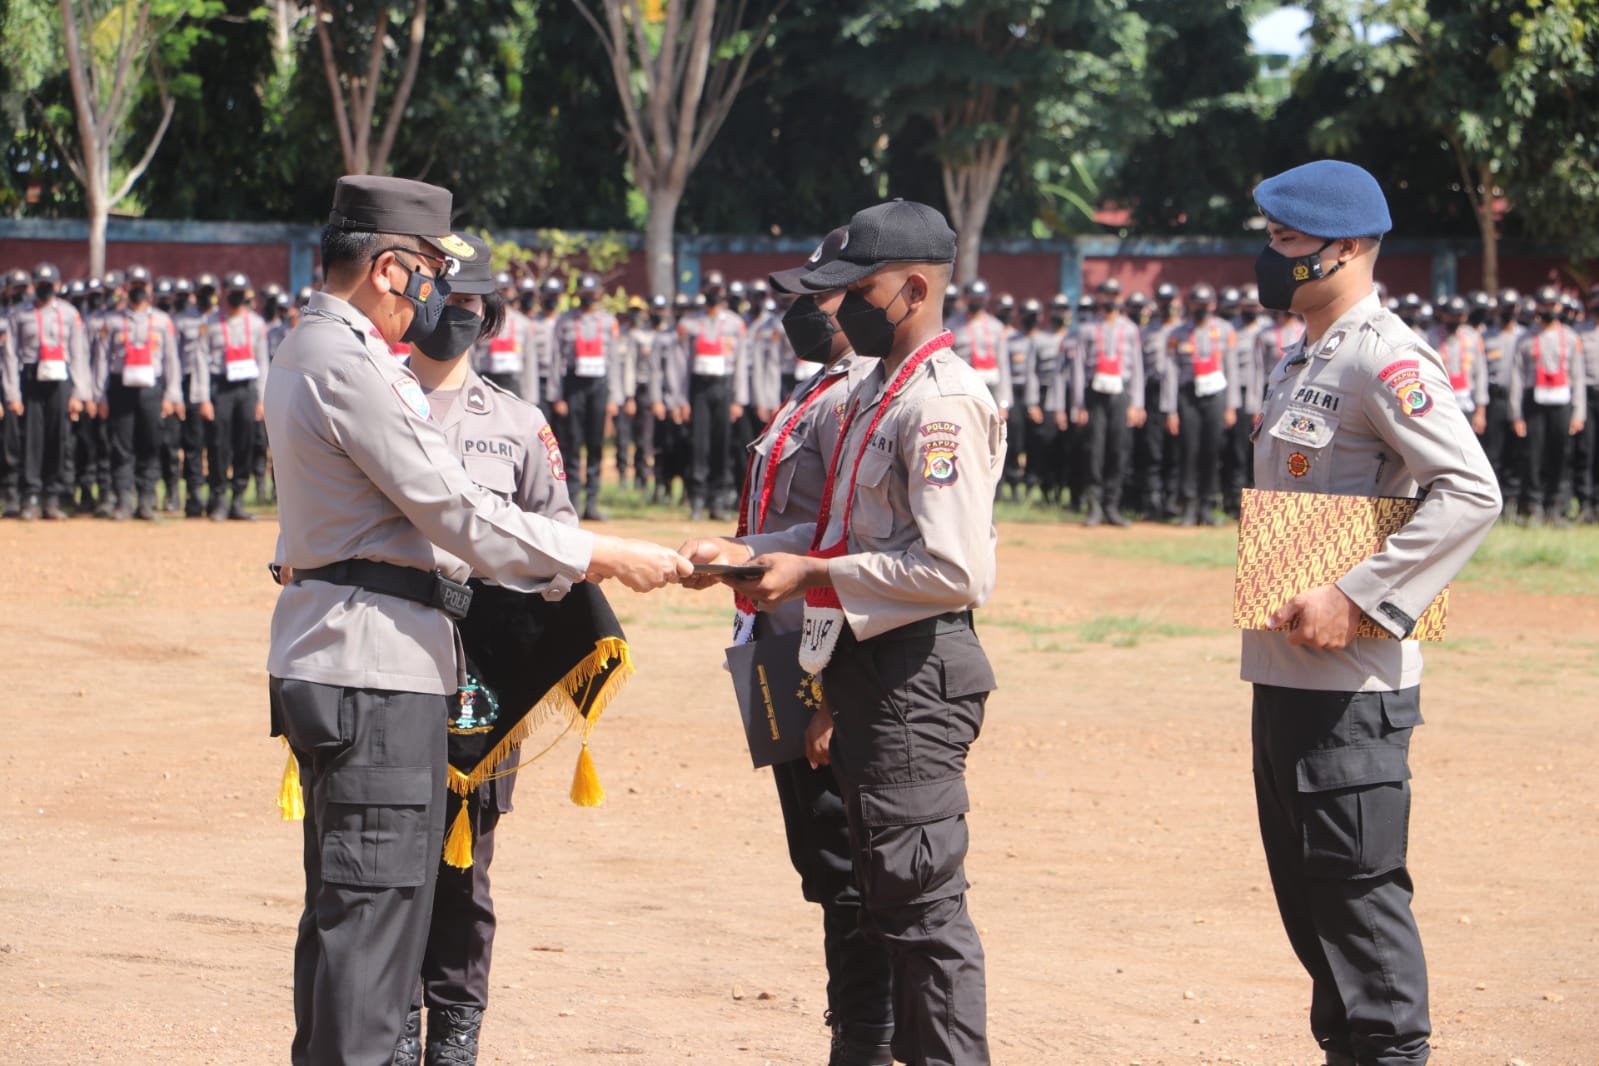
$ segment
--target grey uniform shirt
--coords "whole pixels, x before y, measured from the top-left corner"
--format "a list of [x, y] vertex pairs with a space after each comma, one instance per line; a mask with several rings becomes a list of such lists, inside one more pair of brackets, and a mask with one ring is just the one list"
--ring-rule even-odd
[[1234, 363], [1235, 372], [1228, 380], [1228, 405], [1252, 415], [1258, 413], [1260, 396], [1264, 388], [1262, 373], [1256, 354], [1256, 342], [1261, 332], [1274, 326], [1269, 314], [1260, 314], [1242, 320], [1236, 327], [1236, 357]]
[[740, 374], [748, 374], [740, 366], [748, 357], [746, 323], [738, 314], [724, 307], [718, 307], [714, 315], [703, 311], [685, 316], [678, 326], [678, 336], [688, 375], [692, 377], [731, 377], [736, 388]]
[[1463, 324], [1453, 329], [1437, 326], [1430, 331], [1427, 340], [1429, 346], [1439, 353], [1462, 413], [1471, 414], [1488, 403], [1488, 383], [1485, 350], [1480, 333], [1470, 325]]
[[[1308, 351], [1302, 339], [1272, 372], [1255, 441], [1255, 478], [1258, 489], [1424, 499], [1415, 516], [1376, 553], [1354, 568], [1336, 584], [1371, 619], [1398, 638], [1406, 637], [1417, 618], [1467, 561], [1500, 514], [1500, 493], [1482, 447], [1456, 402], [1439, 356], [1384, 307], [1373, 292], [1338, 319]], [[1306, 689], [1339, 691], [1398, 690], [1419, 684], [1423, 659], [1416, 640], [1355, 638], [1339, 651], [1290, 645], [1287, 632], [1248, 631], [1242, 633], [1242, 678], [1250, 682]]]
[[472, 346], [471, 365], [474, 372], [523, 376], [522, 398], [537, 397], [538, 374], [535, 360], [532, 366], [533, 381], [531, 389], [527, 380], [529, 365], [534, 353], [531, 324], [528, 318], [513, 306], [507, 304], [500, 330], [493, 338], [481, 338]]
[[1075, 346], [1069, 366], [1069, 406], [1072, 413], [1084, 409], [1088, 390], [1111, 394], [1127, 393], [1131, 409], [1143, 409], [1145, 402], [1143, 344], [1137, 325], [1119, 313], [1113, 318], [1103, 318], [1078, 326]]
[[[266, 425], [273, 444], [280, 522], [275, 562], [305, 570], [359, 557], [425, 570], [441, 569], [445, 576], [462, 582], [473, 572], [519, 592], [543, 588], [553, 577], [574, 581], [589, 569], [593, 535], [518, 509], [481, 488], [467, 475], [443, 431], [432, 422], [420, 386], [363, 314], [344, 300], [319, 291], [279, 351], [266, 396]], [[333, 685], [441, 694], [455, 691], [456, 645], [451, 621], [442, 610], [348, 586], [305, 580], [282, 588], [273, 618], [268, 670], [272, 675]]]
[[[196, 402], [211, 402], [218, 387], [229, 381], [248, 380], [253, 382], [258, 402], [263, 402], [270, 363], [267, 341], [267, 326], [258, 314], [247, 309], [232, 314], [228, 308], [220, 308], [206, 315], [201, 324], [199, 353], [194, 366], [194, 378], [190, 388]], [[249, 371], [230, 370], [229, 362], [254, 360], [256, 366], [254, 378], [239, 376]]]
[[[567, 490], [564, 463], [552, 429], [537, 407], [469, 370], [455, 401], [444, 410], [433, 409], [432, 416], [459, 457], [466, 475], [476, 484], [523, 510], [575, 528], [579, 520]], [[548, 581], [524, 583], [521, 587], [552, 600], [563, 598], [573, 585], [569, 576], [552, 576]]]
[[1512, 422], [1526, 418], [1525, 404], [1558, 406], [1574, 402], [1585, 390], [1585, 363], [1582, 340], [1571, 328], [1557, 321], [1550, 325], [1525, 331], [1518, 342], [1511, 364], [1509, 391], [1509, 412]]
[[1177, 414], [1179, 394], [1184, 387], [1193, 386], [1198, 396], [1222, 394], [1227, 406], [1236, 408], [1235, 389], [1229, 384], [1237, 375], [1237, 335], [1231, 323], [1211, 313], [1203, 322], [1185, 321], [1170, 331], [1166, 340], [1167, 354], [1162, 381], [1161, 414]]
[[[147, 307], [143, 309], [113, 312], [101, 317], [93, 342], [92, 351], [95, 403], [105, 403], [110, 383], [115, 382], [133, 387], [155, 387], [161, 390], [163, 403], [183, 404], [177, 330], [170, 316], [158, 309]], [[139, 381], [137, 365], [130, 371], [128, 365], [130, 358], [146, 363], [151, 380], [147, 383]]]
[[1160, 387], [1163, 383], [1167, 358], [1167, 342], [1172, 331], [1183, 323], [1181, 318], [1153, 321], [1146, 325], [1141, 332], [1146, 389]]
[[954, 353], [970, 366], [987, 387], [997, 407], [1006, 411], [1012, 403], [1009, 355], [1006, 340], [1007, 329], [993, 316], [985, 312], [970, 314], [954, 328]]
[[623, 401], [620, 363], [622, 346], [619, 326], [615, 317], [596, 305], [586, 310], [575, 308], [559, 316], [554, 325], [556, 367], [549, 393], [554, 400], [563, 400], [569, 379], [605, 379], [608, 403], [620, 405]]
[[6, 365], [1, 369], [7, 397], [20, 401], [23, 368], [37, 365], [43, 352], [64, 363], [74, 398], [86, 403], [94, 400], [91, 359], [87, 329], [77, 309], [57, 296], [44, 305], [32, 300], [12, 309], [10, 319], [11, 340]]
[[1071, 331], [1064, 328], [1052, 331], [1040, 329], [1031, 334], [1024, 381], [1024, 403], [1029, 408], [1038, 407], [1051, 413], [1065, 410], [1066, 379], [1069, 373], [1070, 358], [1075, 348], [1075, 339]]
[[1576, 330], [1583, 344], [1584, 358], [1584, 375], [1586, 387], [1590, 391], [1599, 387], [1599, 321], [1590, 318], [1578, 324]]
[[[993, 497], [1004, 465], [1007, 425], [986, 384], [961, 358], [947, 348], [934, 352], [901, 389], [869, 440], [865, 439], [888, 383], [881, 362], [870, 370], [848, 403], [857, 410], [843, 445], [823, 547], [836, 543], [842, 533], [854, 461], [860, 457], [856, 494], [848, 530], [847, 555], [830, 560], [831, 580], [853, 633], [861, 641], [938, 614], [977, 608], [988, 600], [995, 586], [997, 534], [992, 519]], [[816, 524], [808, 522], [780, 533], [744, 537], [753, 552], [808, 552]]]
[[1518, 342], [1523, 331], [1519, 325], [1513, 323], [1508, 326], [1494, 324], [1483, 331], [1487, 375], [1490, 388], [1509, 388], [1512, 365]]
[[781, 381], [785, 351], [787, 347], [789, 362], [793, 361], [792, 351], [778, 313], [764, 313], [750, 326], [749, 337], [750, 358], [745, 361], [745, 374], [742, 383], [735, 382], [735, 402], [769, 411], [775, 409], [782, 402]]
[[[750, 446], [749, 491], [743, 518], [750, 532], [779, 533], [801, 525], [813, 528], [818, 516], [823, 488], [850, 395], [876, 365], [878, 360], [850, 353], [843, 356], [839, 362], [797, 385], [759, 438]], [[771, 633], [798, 631], [802, 624], [803, 600], [795, 599], [767, 612]], [[771, 494], [763, 527], [759, 523], [761, 498], [780, 430], [790, 421], [805, 400], [813, 396], [786, 437], [772, 477]]]
[[540, 311], [528, 317], [531, 346], [529, 358], [536, 369], [531, 378], [539, 391], [529, 392], [529, 376], [524, 372], [523, 397], [531, 402], [546, 403], [558, 398], [554, 381], [556, 375], [555, 326], [559, 315], [555, 312]]
[[1303, 321], [1295, 317], [1285, 322], [1269, 321], [1255, 334], [1251, 360], [1256, 368], [1250, 387], [1244, 394], [1244, 410], [1246, 415], [1252, 417], [1260, 413], [1267, 382], [1272, 372], [1282, 360], [1286, 350], [1297, 343], [1303, 336]]
[[[9, 368], [13, 359], [10, 321], [8, 313], [0, 313], [0, 404], [20, 401], [20, 395], [13, 395], [10, 390], [9, 377]], [[0, 419], [4, 418], [6, 412], [0, 410]]]

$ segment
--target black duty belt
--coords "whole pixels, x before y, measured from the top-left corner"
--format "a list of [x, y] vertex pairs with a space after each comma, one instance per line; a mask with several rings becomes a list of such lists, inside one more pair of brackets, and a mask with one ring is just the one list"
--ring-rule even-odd
[[349, 559], [318, 568], [292, 570], [292, 581], [296, 583], [311, 580], [356, 587], [373, 592], [397, 597], [440, 609], [454, 619], [461, 619], [467, 615], [474, 594], [467, 585], [445, 578], [438, 569], [430, 571], [367, 559]]
[[[887, 642], [928, 637], [974, 629], [973, 615], [970, 610], [955, 612], [949, 612], [905, 624], [868, 639], [872, 642]], [[846, 626], [845, 633], [851, 632]]]

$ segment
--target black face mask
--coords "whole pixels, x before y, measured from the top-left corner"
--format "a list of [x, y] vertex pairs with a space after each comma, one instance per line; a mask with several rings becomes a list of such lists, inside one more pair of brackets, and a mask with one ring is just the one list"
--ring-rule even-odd
[[144, 288], [141, 287], [137, 288], [131, 288], [128, 292], [128, 300], [131, 305], [136, 307], [145, 303], [148, 298], [148, 290]]
[[190, 296], [187, 294], [179, 294], [174, 296], [172, 303], [175, 312], [183, 312], [190, 306]]
[[412, 341], [413, 348], [431, 359], [442, 362], [450, 361], [466, 352], [479, 337], [483, 324], [483, 317], [459, 305], [447, 305], [443, 310], [436, 327], [431, 333]]
[[236, 309], [244, 307], [247, 299], [247, 293], [234, 291], [227, 294], [226, 299], [227, 305], [231, 308]]
[[593, 294], [580, 294], [578, 297], [578, 304], [581, 309], [588, 310], [594, 305], [596, 298]]
[[545, 311], [552, 311], [557, 308], [560, 299], [559, 295], [548, 295], [542, 298], [541, 305]]
[[1201, 323], [1205, 321], [1211, 313], [1210, 308], [1203, 306], [1189, 308], [1189, 314], [1193, 321], [1197, 323]]
[[1256, 282], [1261, 305], [1267, 309], [1289, 311], [1294, 293], [1301, 285], [1332, 276], [1344, 265], [1340, 262], [1334, 265], [1332, 269], [1324, 271], [1320, 258], [1321, 253], [1335, 241], [1329, 238], [1316, 252], [1304, 256], [1291, 258], [1283, 255], [1268, 246], [1260, 253], [1255, 264]]
[[1048, 317], [1052, 327], [1057, 330], [1064, 327], [1067, 320], [1067, 315], [1060, 313], [1053, 313]]
[[871, 303], [858, 291], [847, 292], [835, 316], [839, 327], [848, 339], [853, 350], [864, 356], [885, 359], [891, 352], [895, 333], [898, 327], [910, 314], [909, 308], [897, 321], [889, 319], [888, 310], [904, 293], [903, 285], [887, 306], [879, 307]]
[[1537, 312], [1537, 318], [1545, 324], [1551, 324], [1559, 317], [1558, 312], [1541, 310]]
[[798, 297], [782, 317], [782, 325], [798, 359], [813, 362], [825, 362], [830, 352], [833, 337], [838, 333], [838, 327], [831, 316], [821, 309], [813, 295]]
[[664, 321], [664, 313], [652, 312], [649, 317], [649, 321], [652, 328], [659, 329]]
[[536, 298], [531, 295], [523, 295], [518, 298], [517, 305], [520, 311], [525, 314], [531, 313], [535, 306], [536, 302]]
[[414, 270], [408, 270], [408, 282], [402, 294], [414, 304], [415, 311], [411, 322], [401, 339], [408, 344], [418, 345], [437, 328], [448, 304], [449, 286], [445, 280], [428, 278]]
[[35, 293], [36, 299], [40, 302], [46, 302], [53, 298], [55, 294], [55, 287], [54, 283], [48, 282], [40, 282], [35, 287]]

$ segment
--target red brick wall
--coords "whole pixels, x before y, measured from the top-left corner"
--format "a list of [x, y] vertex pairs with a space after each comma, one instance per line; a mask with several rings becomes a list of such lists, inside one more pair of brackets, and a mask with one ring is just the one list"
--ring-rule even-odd
[[[131, 265], [144, 265], [156, 277], [164, 275], [193, 277], [206, 269], [219, 275], [231, 270], [243, 270], [258, 290], [270, 281], [286, 286], [290, 276], [289, 248], [287, 244], [206, 244], [139, 242], [109, 242], [107, 248], [107, 269], [124, 269]], [[40, 261], [54, 262], [65, 279], [86, 278], [88, 269], [88, 248], [85, 241], [22, 239], [6, 241], [0, 252], [0, 268], [20, 267], [31, 272]]]

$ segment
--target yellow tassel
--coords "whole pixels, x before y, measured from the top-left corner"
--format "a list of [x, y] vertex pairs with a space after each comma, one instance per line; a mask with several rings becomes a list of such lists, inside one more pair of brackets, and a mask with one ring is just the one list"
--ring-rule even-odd
[[[281, 780], [277, 803], [282, 820], [291, 821], [302, 821], [305, 813], [302, 788], [296, 756], [290, 748], [286, 767]], [[288, 749], [288, 742], [284, 737], [284, 745]]]
[[605, 791], [599, 781], [586, 738], [580, 750], [571, 792], [571, 799], [574, 804], [585, 807], [594, 807], [602, 804], [605, 798]]
[[462, 797], [460, 804], [460, 808], [445, 841], [444, 850], [444, 861], [453, 867], [464, 870], [473, 867], [473, 842], [469, 808], [472, 801], [470, 797]]

